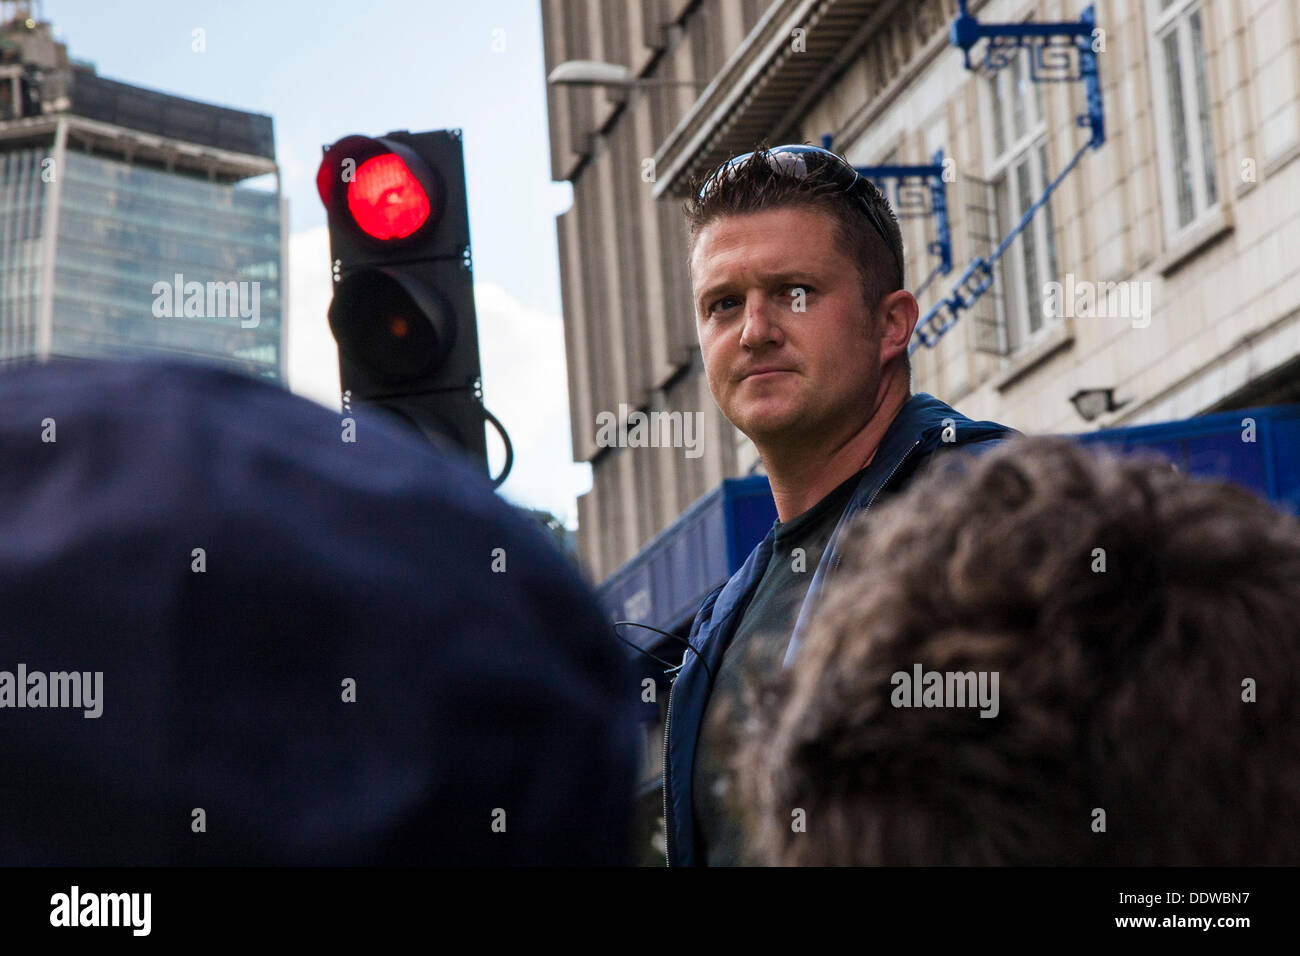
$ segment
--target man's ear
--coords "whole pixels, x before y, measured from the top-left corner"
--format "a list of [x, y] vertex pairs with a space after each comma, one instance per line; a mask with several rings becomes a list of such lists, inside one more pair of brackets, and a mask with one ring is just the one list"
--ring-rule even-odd
[[882, 300], [877, 313], [879, 325], [880, 345], [880, 363], [882, 368], [898, 356], [906, 352], [919, 317], [919, 306], [914, 296], [906, 290], [898, 290], [889, 294]]

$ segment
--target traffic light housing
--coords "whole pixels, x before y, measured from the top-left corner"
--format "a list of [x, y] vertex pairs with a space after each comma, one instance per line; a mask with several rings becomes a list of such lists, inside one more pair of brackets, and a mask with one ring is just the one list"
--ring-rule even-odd
[[459, 130], [420, 133], [392, 132], [382, 137], [348, 136], [327, 147], [316, 179], [328, 216], [335, 289], [328, 322], [338, 345], [341, 387], [357, 399], [399, 416], [436, 444], [454, 444], [488, 472], [479, 350], [473, 293], [464, 163]]

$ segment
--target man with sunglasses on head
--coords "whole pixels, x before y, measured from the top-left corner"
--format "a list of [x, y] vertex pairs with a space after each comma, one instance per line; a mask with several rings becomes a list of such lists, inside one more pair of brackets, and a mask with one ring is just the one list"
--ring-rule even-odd
[[[842, 158], [818, 147], [790, 145], [738, 155], [704, 178], [686, 209], [691, 243], [690, 269], [697, 329], [710, 390], [724, 415], [754, 443], [771, 483], [779, 520], [731, 579], [706, 597], [691, 627], [690, 643], [670, 696], [664, 772], [665, 822], [669, 865], [736, 865], [748, 863], [745, 834], [727, 779], [743, 714], [743, 680], [747, 667], [778, 668], [792, 663], [812, 608], [840, 561], [838, 542], [843, 526], [882, 497], [897, 492], [944, 450], [987, 446], [1015, 432], [997, 423], [972, 421], [930, 394], [911, 394], [909, 346], [918, 317], [918, 301], [906, 290], [901, 233], [887, 199]], [[792, 808], [791, 827], [815, 826]]]

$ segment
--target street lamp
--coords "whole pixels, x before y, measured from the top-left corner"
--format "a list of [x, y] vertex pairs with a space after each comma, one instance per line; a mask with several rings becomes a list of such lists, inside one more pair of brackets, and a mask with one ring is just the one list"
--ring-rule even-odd
[[1076, 410], [1085, 420], [1091, 422], [1104, 413], [1114, 411], [1128, 402], [1114, 402], [1114, 388], [1098, 388], [1096, 389], [1082, 389], [1075, 393], [1070, 399]]
[[598, 61], [584, 60], [570, 60], [557, 65], [548, 76], [547, 81], [550, 85], [583, 87], [612, 86], [627, 88], [666, 86], [688, 86], [700, 89], [708, 84], [697, 80], [648, 79], [634, 76], [626, 66]]

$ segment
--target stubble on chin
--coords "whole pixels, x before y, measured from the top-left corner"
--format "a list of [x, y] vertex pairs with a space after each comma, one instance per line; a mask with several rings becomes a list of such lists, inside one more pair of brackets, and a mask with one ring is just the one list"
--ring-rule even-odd
[[757, 445], [770, 444], [785, 444], [796, 438], [806, 426], [805, 418], [797, 408], [788, 407], [776, 412], [750, 409], [746, 412], [739, 412], [736, 418], [731, 419], [738, 429]]

